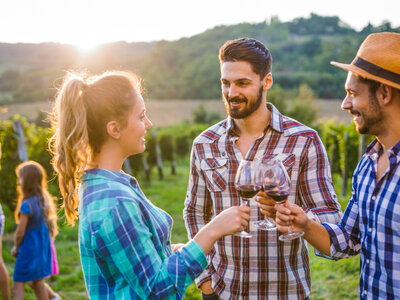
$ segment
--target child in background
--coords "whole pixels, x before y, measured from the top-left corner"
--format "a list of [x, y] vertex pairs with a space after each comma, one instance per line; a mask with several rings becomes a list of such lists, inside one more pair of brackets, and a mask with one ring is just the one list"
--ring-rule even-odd
[[[2, 240], [3, 230], [4, 232], [5, 219], [3, 211], [1, 205], [0, 206], [0, 288], [2, 295], [2, 299], [4, 300], [8, 300], [10, 299], [9, 278], [9, 274], [5, 266], [2, 255]], [[1, 158], [1, 144], [0, 146], [0, 160]]]
[[45, 285], [44, 278], [52, 274], [52, 269], [50, 237], [47, 221], [55, 217], [55, 207], [53, 198], [47, 190], [46, 172], [40, 164], [32, 161], [28, 161], [17, 166], [16, 171], [19, 184], [18, 191], [18, 199], [16, 209], [14, 214], [17, 225], [15, 236], [15, 245], [12, 251], [12, 255], [17, 258], [16, 260], [13, 278], [13, 299], [24, 299], [24, 283], [31, 281], [37, 299], [48, 300], [48, 295], [47, 290]]
[[[48, 226], [50, 237], [51, 250], [52, 260], [52, 274], [50, 275], [58, 275], [59, 273], [58, 263], [57, 258], [55, 244], [55, 238], [58, 233], [57, 219], [57, 215], [55, 213], [54, 216], [48, 216], [47, 224]], [[48, 283], [45, 283], [45, 287], [47, 291], [48, 297], [49, 300], [59, 300], [61, 299], [60, 295], [54, 292]], [[32, 289], [33, 287], [33, 283], [29, 281], [29, 285]]]

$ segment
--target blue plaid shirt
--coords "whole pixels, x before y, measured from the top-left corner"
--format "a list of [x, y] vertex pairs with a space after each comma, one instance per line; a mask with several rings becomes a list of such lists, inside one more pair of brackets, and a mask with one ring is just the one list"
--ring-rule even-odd
[[327, 223], [323, 224], [330, 234], [331, 246], [331, 256], [337, 259], [356, 255], [360, 253], [361, 260], [360, 273], [359, 295], [361, 299], [399, 299], [400, 295], [400, 166], [400, 142], [387, 151], [390, 165], [378, 182], [376, 178], [377, 162], [379, 157], [384, 151], [376, 139], [367, 149], [366, 153], [358, 164], [353, 176], [352, 197], [340, 223], [336, 225]]
[[148, 201], [134, 178], [124, 173], [100, 169], [93, 169], [85, 171], [79, 193], [80, 198], [79, 217], [79, 236], [80, 254], [86, 285], [90, 299], [181, 299], [186, 289], [193, 281], [196, 276], [200, 275], [207, 265], [206, 257], [202, 249], [193, 239], [179, 251], [172, 254], [170, 242], [170, 234], [173, 221], [168, 214]]

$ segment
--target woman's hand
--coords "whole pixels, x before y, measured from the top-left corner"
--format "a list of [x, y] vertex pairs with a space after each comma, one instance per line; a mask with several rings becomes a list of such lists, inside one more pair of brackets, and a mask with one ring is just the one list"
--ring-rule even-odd
[[172, 244], [171, 247], [173, 253], [180, 250], [181, 248], [185, 246], [186, 245], [182, 243], [178, 243], [176, 244]]
[[230, 235], [242, 231], [247, 226], [250, 219], [250, 207], [246, 206], [234, 206], [236, 207], [231, 207], [223, 211], [214, 218], [209, 224], [212, 228], [216, 231], [218, 238], [222, 237], [226, 235]]
[[230, 235], [242, 231], [247, 226], [250, 219], [250, 207], [246, 206], [234, 206], [236, 207], [231, 207], [223, 211], [203, 227], [200, 230], [193, 239], [201, 246], [207, 255], [217, 240], [226, 235]]

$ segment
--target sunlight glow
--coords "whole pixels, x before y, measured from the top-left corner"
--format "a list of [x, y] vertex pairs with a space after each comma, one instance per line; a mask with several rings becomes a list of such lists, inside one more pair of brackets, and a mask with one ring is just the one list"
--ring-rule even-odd
[[73, 42], [72, 44], [74, 44], [79, 50], [82, 54], [86, 54], [91, 52], [95, 50], [101, 43], [101, 42], [96, 41], [88, 39], [81, 39], [83, 40]]

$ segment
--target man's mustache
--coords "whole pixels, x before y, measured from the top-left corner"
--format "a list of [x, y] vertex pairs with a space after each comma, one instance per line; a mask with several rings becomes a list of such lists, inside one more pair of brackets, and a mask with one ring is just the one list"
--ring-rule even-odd
[[247, 98], [243, 97], [226, 97], [224, 98], [228, 101], [226, 102], [243, 102], [247, 103], [248, 102]]

